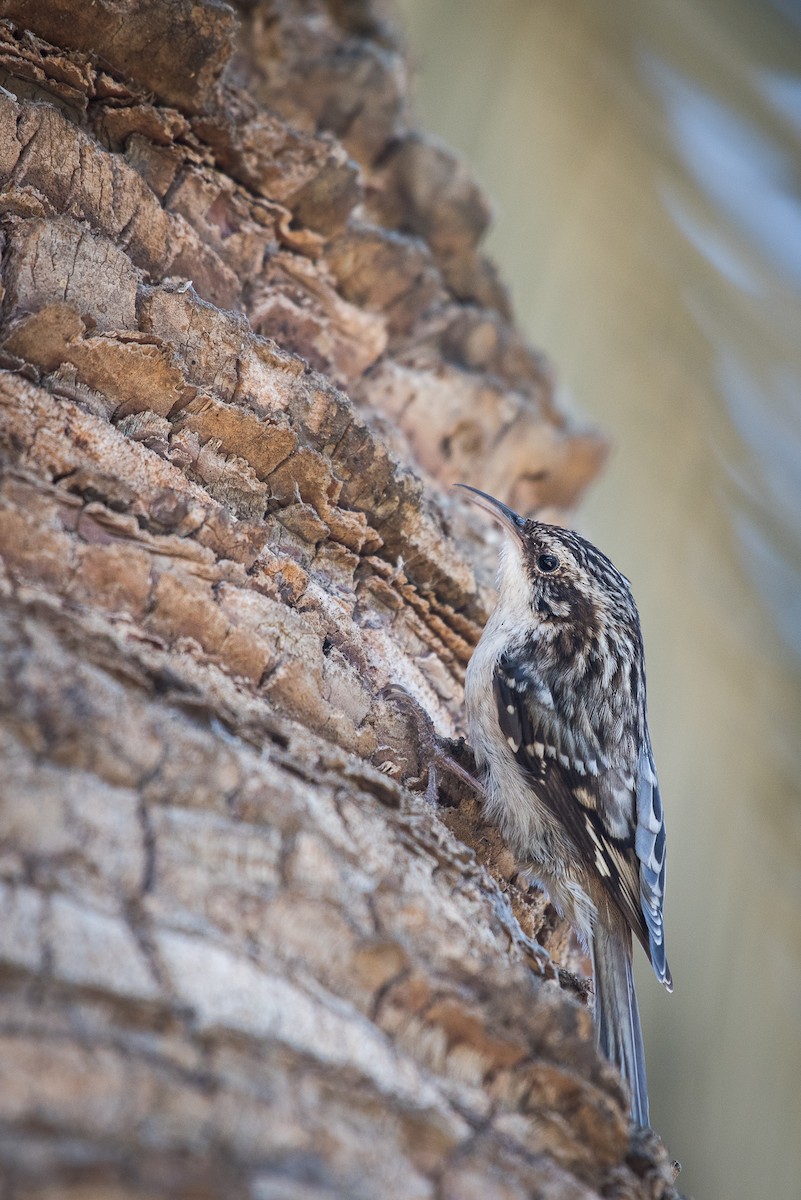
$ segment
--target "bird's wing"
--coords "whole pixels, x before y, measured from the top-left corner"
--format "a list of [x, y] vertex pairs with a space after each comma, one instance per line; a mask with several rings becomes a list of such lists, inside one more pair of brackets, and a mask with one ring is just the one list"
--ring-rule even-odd
[[499, 724], [517, 762], [529, 777], [536, 793], [568, 833], [582, 862], [602, 883], [651, 958], [658, 977], [668, 982], [662, 921], [665, 841], [657, 783], [649, 746], [646, 763], [611, 762], [586, 712], [563, 713], [528, 653], [502, 655], [495, 667], [494, 688]]
[[649, 738], [646, 730], [646, 737], [640, 751], [637, 776], [635, 849], [639, 862], [640, 904], [648, 932], [650, 958], [657, 977], [672, 991], [673, 983], [666, 957], [663, 913], [666, 867], [666, 834], [661, 796]]

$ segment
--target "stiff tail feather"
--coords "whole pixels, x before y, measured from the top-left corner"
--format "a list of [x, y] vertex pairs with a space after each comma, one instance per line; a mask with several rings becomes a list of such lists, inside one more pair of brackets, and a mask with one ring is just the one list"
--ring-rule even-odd
[[595, 1021], [596, 1043], [606, 1058], [618, 1068], [630, 1088], [632, 1120], [639, 1126], [649, 1127], [649, 1110], [644, 1051], [638, 1007], [633, 978], [631, 933], [616, 926], [606, 930], [597, 922], [592, 939], [592, 953], [595, 999]]

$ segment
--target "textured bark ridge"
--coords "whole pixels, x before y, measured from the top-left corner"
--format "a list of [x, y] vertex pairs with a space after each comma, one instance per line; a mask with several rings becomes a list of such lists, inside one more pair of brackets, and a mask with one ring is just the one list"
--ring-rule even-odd
[[251, 1197], [255, 1200], [320, 1200], [324, 1197], [669, 1197], [671, 1170], [656, 1138], [631, 1143], [622, 1085], [595, 1053], [581, 982], [544, 964], [538, 940], [575, 971], [582, 967], [542, 896], [516, 888], [513, 863], [466, 788], [441, 771], [432, 803], [430, 730], [458, 734], [464, 668], [486, 613], [495, 548], [447, 491], [457, 478], [485, 487], [519, 507], [571, 504], [599, 466], [603, 443], [570, 427], [553, 407], [547, 369], [514, 332], [506, 294], [479, 250], [488, 205], [460, 162], [408, 127], [406, 67], [391, 27], [368, 2], [244, 3], [237, 12], [217, 0], [0, 0], [0, 151], [2, 263], [0, 326], [0, 754], [0, 1167], [6, 1198]]

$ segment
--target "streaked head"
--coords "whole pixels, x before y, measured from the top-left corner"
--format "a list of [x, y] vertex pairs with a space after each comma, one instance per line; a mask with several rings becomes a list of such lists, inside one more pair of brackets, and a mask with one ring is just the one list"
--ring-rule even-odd
[[498, 579], [499, 600], [528, 610], [535, 621], [551, 623], [570, 622], [592, 633], [596, 631], [602, 613], [614, 611], [625, 620], [637, 615], [628, 581], [618, 572], [609, 559], [588, 542], [573, 532], [529, 518], [522, 517], [504, 503], [485, 493], [468, 485], [458, 484], [472, 502], [487, 512], [507, 534], [501, 557]]

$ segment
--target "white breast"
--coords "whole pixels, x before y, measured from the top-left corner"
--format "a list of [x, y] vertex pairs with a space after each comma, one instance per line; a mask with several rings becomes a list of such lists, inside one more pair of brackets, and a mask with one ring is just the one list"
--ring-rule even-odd
[[555, 845], [563, 841], [560, 829], [538, 797], [530, 779], [521, 770], [499, 726], [493, 683], [494, 667], [515, 633], [500, 619], [497, 608], [487, 624], [468, 666], [465, 683], [465, 695], [469, 740], [479, 765], [484, 768], [486, 783], [485, 815], [498, 826], [503, 836], [522, 863], [549, 863], [554, 859]]

